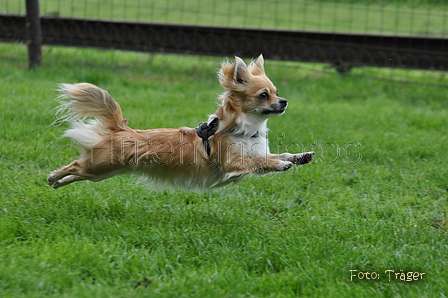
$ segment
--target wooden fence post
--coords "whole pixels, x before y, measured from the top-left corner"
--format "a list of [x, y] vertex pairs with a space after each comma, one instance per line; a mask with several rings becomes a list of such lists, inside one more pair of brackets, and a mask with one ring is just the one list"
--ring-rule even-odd
[[40, 21], [39, 12], [39, 0], [26, 0], [26, 25], [28, 37], [28, 55], [29, 69], [33, 69], [41, 66], [41, 59], [42, 53], [41, 49], [42, 41], [42, 37]]

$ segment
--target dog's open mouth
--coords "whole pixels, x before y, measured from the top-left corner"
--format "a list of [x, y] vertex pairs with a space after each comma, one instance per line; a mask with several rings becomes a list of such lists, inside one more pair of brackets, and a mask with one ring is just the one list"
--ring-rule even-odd
[[287, 108], [282, 108], [284, 109], [264, 109], [262, 112], [263, 115], [279, 115], [284, 113], [286, 109]]

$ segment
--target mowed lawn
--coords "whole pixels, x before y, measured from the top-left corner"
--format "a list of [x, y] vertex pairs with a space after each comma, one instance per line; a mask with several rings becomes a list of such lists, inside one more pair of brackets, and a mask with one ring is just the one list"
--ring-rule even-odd
[[424, 86], [397, 84], [312, 71], [301, 64], [266, 60], [266, 70], [282, 96], [289, 100], [288, 112], [269, 121], [271, 152], [316, 150], [316, 159], [312, 164], [277, 175], [246, 179], [238, 185], [231, 185], [217, 191], [198, 193], [183, 191], [155, 192], [135, 177], [121, 176], [95, 183], [80, 182], [55, 190], [46, 185], [46, 177], [51, 171], [72, 161], [77, 155], [76, 147], [71, 140], [60, 137], [67, 125], [53, 126], [57, 82], [90, 82], [108, 90], [121, 105], [131, 127], [140, 128], [195, 126], [216, 110], [216, 95], [222, 92], [215, 75], [222, 58], [143, 54], [55, 47], [44, 47], [44, 67], [35, 71], [27, 71], [26, 48], [22, 45], [0, 44], [0, 98], [1, 104], [0, 153], [0, 297], [353, 297], [446, 297], [448, 289], [447, 273], [448, 263], [448, 169], [447, 165], [448, 133], [448, 108], [447, 89]]

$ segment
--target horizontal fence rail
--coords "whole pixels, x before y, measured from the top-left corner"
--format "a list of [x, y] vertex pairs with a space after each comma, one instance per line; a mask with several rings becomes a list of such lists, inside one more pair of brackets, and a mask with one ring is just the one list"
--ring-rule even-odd
[[[211, 27], [196, 25], [181, 25], [154, 23], [139, 23], [51, 17], [46, 16], [41, 18], [43, 44], [126, 50], [146, 52], [157, 52], [225, 56], [255, 57], [262, 52], [269, 59], [309, 62], [320, 62], [329, 63], [341, 71], [348, 67], [370, 66], [448, 71], [448, 62], [447, 39], [434, 37], [396, 36], [343, 33], [240, 28], [222, 27]], [[0, 15], [0, 41], [15, 42], [27, 42], [26, 19], [21, 15]]]

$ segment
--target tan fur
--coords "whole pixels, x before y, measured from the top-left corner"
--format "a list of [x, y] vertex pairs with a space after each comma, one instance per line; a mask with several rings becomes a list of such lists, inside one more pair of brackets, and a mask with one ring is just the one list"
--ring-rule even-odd
[[[106, 91], [87, 83], [60, 85], [61, 97], [70, 99], [59, 107], [61, 119], [70, 122], [72, 127], [65, 132], [65, 136], [73, 138], [80, 144], [80, 158], [68, 165], [52, 172], [48, 178], [49, 184], [56, 188], [81, 180], [99, 181], [125, 172], [136, 172], [144, 175], [157, 184], [168, 188], [177, 187], [195, 190], [201, 190], [221, 186], [238, 181], [245, 175], [284, 171], [295, 165], [305, 164], [312, 160], [314, 152], [295, 154], [285, 153], [278, 155], [270, 154], [266, 137], [267, 129], [266, 123], [269, 116], [282, 114], [286, 108], [286, 100], [278, 97], [276, 88], [265, 74], [262, 55], [248, 66], [237, 56], [234, 62], [224, 62], [218, 74], [218, 78], [225, 91], [219, 98], [220, 105], [215, 113], [209, 116], [209, 122], [216, 118], [220, 119], [219, 127], [216, 133], [208, 139], [212, 151], [209, 157], [201, 140], [194, 128], [136, 130], [127, 126], [127, 120], [123, 118], [120, 106]], [[95, 117], [89, 123], [83, 120], [87, 117]]]

